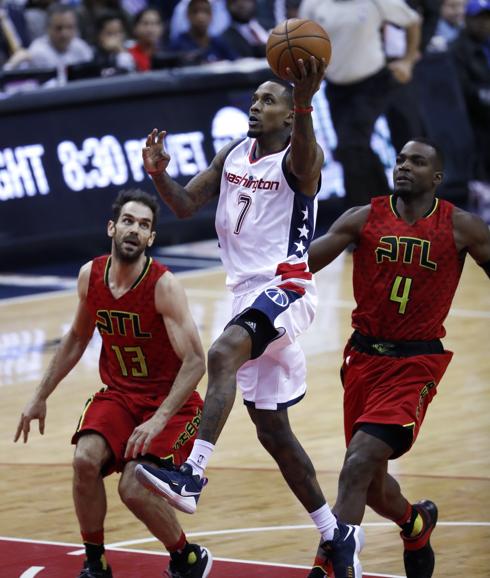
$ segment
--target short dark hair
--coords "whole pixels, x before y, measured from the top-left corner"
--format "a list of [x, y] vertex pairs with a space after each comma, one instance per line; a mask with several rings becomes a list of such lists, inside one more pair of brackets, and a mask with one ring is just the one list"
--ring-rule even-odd
[[189, 2], [187, 8], [187, 12], [189, 12], [193, 6], [193, 5], [202, 3], [208, 5], [211, 9], [211, 4], [210, 0], [189, 0]]
[[293, 87], [291, 83], [280, 78], [276, 77], [272, 77], [268, 81], [280, 85], [284, 90], [284, 95], [291, 109], [295, 108], [294, 107], [293, 94]]
[[73, 6], [64, 4], [54, 3], [50, 4], [46, 11], [47, 21], [48, 25], [52, 19], [54, 15], [61, 14], [70, 13], [74, 14], [78, 21], [76, 9]]
[[159, 211], [159, 206], [157, 198], [155, 196], [151, 195], [140, 189], [126, 189], [119, 192], [112, 206], [113, 216], [114, 222], [117, 222], [121, 213], [122, 207], [129, 202], [137, 202], [149, 207], [153, 214], [152, 225], [152, 230], [155, 230]]
[[146, 13], [150, 12], [154, 12], [158, 14], [160, 19], [161, 20], [163, 25], [163, 20], [162, 15], [159, 9], [154, 7], [149, 6], [144, 8], [139, 11], [133, 16], [132, 23], [133, 28], [139, 23]]
[[106, 10], [99, 12], [95, 19], [95, 25], [96, 35], [100, 34], [103, 30], [107, 23], [117, 20], [121, 22], [125, 31], [127, 31], [127, 21], [124, 16], [120, 13], [114, 10]]
[[445, 161], [443, 152], [439, 145], [434, 141], [426, 137], [415, 137], [410, 139], [410, 141], [420, 143], [428, 146], [434, 149], [436, 158], [436, 168], [442, 171], [444, 168], [444, 163]]

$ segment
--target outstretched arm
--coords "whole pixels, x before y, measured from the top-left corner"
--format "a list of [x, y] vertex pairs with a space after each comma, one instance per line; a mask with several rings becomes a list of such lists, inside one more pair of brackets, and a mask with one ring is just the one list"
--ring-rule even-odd
[[191, 216], [211, 199], [219, 194], [221, 177], [224, 161], [229, 150], [235, 145], [237, 140], [225, 146], [214, 158], [210, 166], [190, 180], [185, 187], [182, 186], [171, 178], [166, 171], [171, 158], [164, 146], [164, 138], [167, 132], [154, 129], [147, 137], [146, 145], [142, 151], [145, 170], [151, 177], [155, 187], [162, 199], [179, 218], [186, 218]]
[[74, 320], [68, 332], [62, 339], [60, 344], [31, 400], [27, 403], [21, 415], [14, 439], [15, 443], [23, 433], [23, 442], [27, 442], [30, 429], [30, 422], [35, 419], [39, 420], [39, 433], [44, 434], [46, 411], [46, 400], [61, 381], [79, 361], [89, 342], [94, 330], [94, 321], [86, 306], [86, 298], [91, 267], [91, 262], [81, 268], [78, 280], [78, 290], [79, 300]]
[[287, 168], [296, 180], [298, 185], [298, 189], [309, 196], [313, 196], [317, 193], [320, 174], [324, 159], [323, 151], [316, 140], [311, 113], [312, 109], [311, 104], [313, 96], [318, 90], [324, 77], [326, 66], [325, 60], [319, 61], [312, 55], [310, 60], [306, 62], [300, 58], [297, 63], [300, 74], [296, 75], [288, 68], [289, 78], [293, 83], [294, 117], [290, 151], [287, 160]]
[[184, 404], [195, 389], [205, 372], [205, 357], [198, 331], [191, 314], [185, 293], [180, 283], [171, 273], [167, 272], [160, 279], [155, 290], [155, 302], [157, 310], [162, 314], [172, 347], [177, 355], [181, 359], [182, 364], [168, 395], [155, 413], [150, 419], [136, 427], [128, 441], [125, 454], [126, 458], [135, 458], [140, 454], [145, 454], [150, 446], [152, 441], [165, 427], [170, 419]]
[[309, 248], [308, 253], [309, 258], [308, 262], [310, 271], [315, 273], [323, 268], [331, 262], [348, 246], [352, 243], [358, 243], [360, 233], [367, 219], [370, 209], [370, 205], [359, 207], [354, 207], [348, 210], [339, 217], [332, 225], [326, 234], [312, 242]]
[[467, 251], [471, 256], [485, 271], [488, 277], [490, 277], [490, 231], [488, 225], [478, 216], [461, 209], [455, 208], [453, 214], [454, 235], [455, 241], [458, 251]]

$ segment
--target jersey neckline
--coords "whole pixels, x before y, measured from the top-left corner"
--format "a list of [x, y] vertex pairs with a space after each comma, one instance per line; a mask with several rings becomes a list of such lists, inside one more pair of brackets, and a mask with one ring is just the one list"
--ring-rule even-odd
[[[148, 272], [150, 268], [152, 261], [151, 257], [147, 256], [146, 261], [142, 270], [140, 274], [131, 286], [120, 298], [136, 288], [142, 281]], [[112, 261], [112, 257], [110, 254], [106, 262], [104, 274], [104, 283], [111, 293], [109, 282], [109, 272], [111, 265]]]
[[[421, 219], [426, 219], [433, 215], [437, 209], [439, 204], [439, 198], [434, 197], [433, 202], [431, 206], [425, 214], [420, 217], [416, 222]], [[389, 199], [389, 204], [392, 211], [396, 218], [404, 220], [400, 214], [396, 207], [396, 197], [392, 194]]]

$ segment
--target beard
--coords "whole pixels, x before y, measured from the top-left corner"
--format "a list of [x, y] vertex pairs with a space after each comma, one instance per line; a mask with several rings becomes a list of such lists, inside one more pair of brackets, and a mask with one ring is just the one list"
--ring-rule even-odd
[[139, 247], [134, 246], [129, 251], [124, 248], [121, 242], [114, 240], [115, 255], [117, 259], [124, 263], [129, 264], [136, 262], [144, 251], [146, 248], [137, 246]]

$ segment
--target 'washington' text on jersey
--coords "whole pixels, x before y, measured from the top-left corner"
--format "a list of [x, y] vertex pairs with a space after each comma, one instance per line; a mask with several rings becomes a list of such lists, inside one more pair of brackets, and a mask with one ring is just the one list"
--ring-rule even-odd
[[245, 175], [243, 176], [228, 172], [226, 172], [225, 177], [228, 182], [247, 188], [251, 188], [254, 193], [257, 189], [262, 190], [279, 190], [279, 181], [265, 180], [261, 178], [259, 179], [254, 179], [254, 177]]

